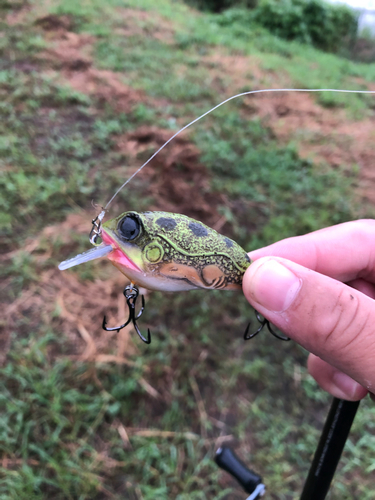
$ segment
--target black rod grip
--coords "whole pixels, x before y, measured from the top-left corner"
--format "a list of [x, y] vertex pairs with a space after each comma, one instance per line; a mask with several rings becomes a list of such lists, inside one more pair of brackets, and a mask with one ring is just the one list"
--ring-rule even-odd
[[253, 493], [257, 486], [262, 483], [261, 477], [250, 470], [245, 465], [230, 448], [223, 446], [216, 450], [215, 461], [219, 467], [228, 472], [241, 484], [245, 492], [249, 493]]
[[359, 401], [352, 402], [334, 398], [323, 429], [318, 446], [313, 459], [310, 469], [300, 500], [324, 500], [327, 494], [351, 427], [359, 405]]

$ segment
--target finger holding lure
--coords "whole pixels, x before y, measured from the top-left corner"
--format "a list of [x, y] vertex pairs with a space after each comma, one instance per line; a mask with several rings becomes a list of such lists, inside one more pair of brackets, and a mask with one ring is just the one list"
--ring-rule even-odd
[[[229, 101], [242, 96], [264, 92], [339, 92], [371, 94], [375, 91], [327, 89], [264, 89], [245, 92], [231, 97], [220, 103], [191, 122], [177, 132], [167, 141], [128, 179], [122, 184], [99, 214], [92, 222], [90, 241], [95, 247], [60, 264], [59, 269], [64, 270], [79, 264], [106, 256], [131, 282], [124, 290], [129, 311], [128, 319], [123, 325], [107, 329], [105, 316], [103, 322], [103, 328], [108, 331], [120, 330], [131, 322], [142, 340], [146, 343], [151, 343], [150, 330], [145, 338], [138, 328], [137, 321], [143, 313], [145, 303], [143, 295], [141, 309], [136, 316], [135, 307], [139, 293], [138, 285], [150, 290], [173, 292], [200, 289], [210, 290], [214, 289], [225, 290], [241, 289], [243, 276], [251, 262], [246, 252], [234, 241], [202, 223], [184, 215], [164, 212], [149, 212], [139, 213], [132, 210], [102, 223], [109, 206], [117, 195], [165, 146], [186, 129], [216, 109]], [[245, 340], [252, 338], [266, 326], [273, 335], [282, 340], [289, 340], [273, 331], [268, 320], [255, 311], [260, 326], [254, 333], [249, 334], [249, 324], [244, 335]]]

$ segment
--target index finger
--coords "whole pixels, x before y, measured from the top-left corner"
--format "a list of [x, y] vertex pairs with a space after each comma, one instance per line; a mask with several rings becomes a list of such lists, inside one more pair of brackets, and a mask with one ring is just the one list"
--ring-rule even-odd
[[266, 256], [276, 256], [288, 259], [310, 269], [344, 282], [348, 282], [358, 278], [375, 281], [375, 220], [368, 219], [349, 222], [326, 228], [301, 236], [289, 238], [249, 253], [249, 257], [253, 260]]

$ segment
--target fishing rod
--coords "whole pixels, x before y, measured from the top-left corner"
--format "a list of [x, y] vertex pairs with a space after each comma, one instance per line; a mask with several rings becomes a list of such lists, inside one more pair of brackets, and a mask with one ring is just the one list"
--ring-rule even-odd
[[[359, 401], [355, 402], [334, 398], [327, 416], [317, 448], [301, 495], [299, 500], [325, 500], [346, 442], [359, 405]], [[261, 477], [246, 466], [230, 448], [223, 446], [218, 449], [215, 456], [215, 460], [218, 466], [232, 475], [239, 483], [246, 493], [250, 494], [246, 500], [256, 500], [264, 496], [266, 492], [266, 487], [263, 483]]]

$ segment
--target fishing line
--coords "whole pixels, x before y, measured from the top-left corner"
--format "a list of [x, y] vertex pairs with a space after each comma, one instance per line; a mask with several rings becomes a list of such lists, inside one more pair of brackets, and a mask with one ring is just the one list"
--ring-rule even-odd
[[327, 92], [346, 93], [369, 94], [375, 94], [375, 91], [365, 90], [355, 90], [333, 89], [298, 89], [288, 88], [286, 89], [262, 89], [243, 92], [230, 97], [215, 106], [196, 118], [179, 130], [172, 136], [142, 165], [120, 186], [105, 206], [102, 213], [106, 211], [114, 199], [131, 180], [160, 152], [175, 138], [184, 131], [191, 126], [209, 114], [228, 102], [237, 98], [252, 94], [278, 92]]

